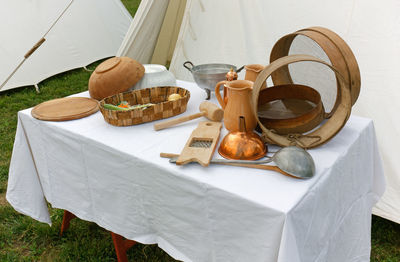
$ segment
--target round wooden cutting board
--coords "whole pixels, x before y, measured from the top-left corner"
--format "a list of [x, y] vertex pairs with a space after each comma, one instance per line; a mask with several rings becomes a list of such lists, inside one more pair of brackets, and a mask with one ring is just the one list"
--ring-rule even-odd
[[31, 112], [32, 116], [36, 118], [41, 120], [52, 121], [61, 121], [72, 120], [82, 118], [90, 115], [98, 111], [99, 109], [98, 101], [94, 99], [83, 97], [67, 97], [65, 98], [55, 99], [44, 102], [34, 107]]

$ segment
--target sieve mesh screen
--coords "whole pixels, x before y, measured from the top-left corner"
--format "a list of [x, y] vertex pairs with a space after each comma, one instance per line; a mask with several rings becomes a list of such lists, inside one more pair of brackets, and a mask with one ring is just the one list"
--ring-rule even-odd
[[[293, 83], [306, 85], [312, 87], [320, 93], [322, 102], [326, 112], [330, 112], [335, 104], [337, 92], [336, 78], [335, 73], [323, 64], [311, 62], [299, 62], [288, 65], [289, 70]], [[311, 55], [331, 64], [329, 59], [326, 54], [318, 44], [311, 39], [304, 36], [300, 35], [295, 37], [290, 47], [289, 54], [306, 54]]]

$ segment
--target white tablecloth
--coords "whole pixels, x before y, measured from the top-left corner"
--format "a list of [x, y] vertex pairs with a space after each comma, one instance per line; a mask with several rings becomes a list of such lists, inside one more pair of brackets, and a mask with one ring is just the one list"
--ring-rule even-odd
[[[93, 221], [110, 231], [146, 244], [156, 243], [173, 257], [186, 261], [289, 261], [369, 261], [370, 249], [371, 209], [384, 191], [385, 183], [372, 120], [352, 116], [338, 135], [328, 143], [316, 149], [308, 150], [316, 162], [316, 176], [309, 180], [296, 180], [273, 172], [244, 168], [213, 165], [205, 168], [197, 164], [176, 167], [158, 156], [160, 152], [179, 153], [200, 119], [176, 127], [156, 132], [151, 123], [128, 127], [115, 127], [106, 123], [100, 112], [79, 120], [60, 122], [39, 121], [30, 116], [31, 108], [18, 113], [18, 125], [9, 173], [7, 199], [16, 210], [42, 222], [51, 223], [47, 207], [46, 200], [54, 207], [68, 210], [85, 220]], [[178, 85], [191, 90], [191, 96], [186, 114], [197, 112], [199, 104], [206, 94], [193, 83], [179, 81]], [[79, 96], [89, 96], [84, 92]], [[227, 133], [224, 129], [221, 137]]]

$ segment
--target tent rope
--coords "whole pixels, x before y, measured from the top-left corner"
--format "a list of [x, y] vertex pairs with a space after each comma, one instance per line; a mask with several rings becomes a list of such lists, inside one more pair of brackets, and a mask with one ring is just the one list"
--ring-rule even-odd
[[[71, 5], [72, 4], [74, 0], [71, 0], [71, 1], [61, 13], [48, 30], [36, 44], [24, 55], [24, 58], [16, 67], [6, 79], [0, 86], [0, 92], [7, 83], [13, 76], [28, 58], [44, 43], [46, 39], [45, 38], [46, 36], [55, 25], [60, 19]], [[35, 86], [37, 91], [39, 90], [36, 83], [36, 85]]]
[[200, 7], [202, 12], [205, 12], [205, 10], [203, 2], [200, 0], [198, 0]]
[[1, 91], [2, 89], [5, 85], [15, 73], [22, 65], [25, 62], [26, 58], [24, 58], [17, 66], [12, 72], [1, 85], [0, 88]]
[[191, 36], [193, 40], [197, 40], [197, 36], [192, 25], [191, 21], [191, 17], [189, 15], [188, 23], [190, 31], [189, 29], [189, 31]]
[[58, 17], [53, 23], [46, 33], [44, 34], [43, 39], [46, 36], [55, 25], [65, 13], [69, 8], [72, 4], [74, 0], [71, 0], [71, 1], [62, 12]]

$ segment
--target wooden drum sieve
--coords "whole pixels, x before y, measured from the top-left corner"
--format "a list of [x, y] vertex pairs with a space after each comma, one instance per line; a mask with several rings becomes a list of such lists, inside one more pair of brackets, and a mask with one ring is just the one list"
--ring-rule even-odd
[[283, 85], [275, 86], [261, 90], [259, 95], [258, 104], [258, 116], [262, 124], [267, 128], [273, 130], [279, 134], [302, 133], [310, 131], [319, 125], [324, 120], [324, 108], [322, 103], [320, 94], [314, 89], [304, 85], [289, 84]]
[[[350, 48], [342, 38], [334, 32], [328, 29], [321, 27], [309, 27], [284, 36], [277, 41], [271, 51], [270, 58], [270, 63], [280, 58], [288, 55], [293, 42], [296, 37], [301, 35], [307, 37], [315, 42], [325, 52], [331, 63], [343, 77], [345, 82], [349, 87], [351, 94], [351, 104], [354, 105], [359, 95], [361, 82], [360, 71], [355, 57]], [[275, 71], [271, 75], [274, 85], [291, 84], [293, 81], [287, 65]], [[331, 117], [334, 113], [340, 102], [339, 93], [339, 81], [337, 78], [337, 95], [335, 103], [331, 111], [324, 116], [327, 118]]]
[[335, 110], [327, 121], [313, 131], [307, 134], [297, 133], [291, 133], [284, 135], [278, 135], [275, 131], [264, 126], [256, 113], [257, 121], [262, 131], [264, 141], [281, 146], [286, 146], [295, 145], [304, 148], [314, 148], [327, 142], [337, 134], [343, 127], [347, 121], [351, 113], [352, 101], [349, 85], [347, 85], [343, 77], [335, 67], [319, 59], [309, 55], [290, 55], [279, 58], [272, 62], [261, 71], [253, 86], [252, 100], [254, 113], [258, 111], [258, 103], [260, 96], [260, 92], [262, 85], [275, 71], [294, 63], [301, 62], [316, 62], [327, 66], [335, 73], [338, 83], [337, 105]]

